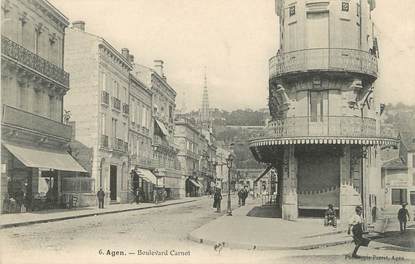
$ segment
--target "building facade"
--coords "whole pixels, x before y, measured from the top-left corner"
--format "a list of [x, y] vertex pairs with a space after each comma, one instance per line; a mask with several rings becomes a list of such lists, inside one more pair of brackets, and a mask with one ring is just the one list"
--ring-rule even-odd
[[142, 82], [136, 76], [135, 71], [134, 56], [130, 54], [127, 49], [123, 49], [123, 55], [129, 58], [130, 62], [133, 66], [133, 70], [130, 74], [129, 103], [130, 111], [129, 134], [129, 141], [130, 173], [129, 195], [133, 197], [137, 194], [137, 190], [140, 190], [141, 198], [142, 201], [153, 201], [154, 197], [154, 191], [162, 184], [162, 179], [158, 180], [152, 172], [156, 169], [153, 157], [153, 150], [152, 141], [154, 125], [154, 121], [152, 111], [152, 91]]
[[175, 143], [179, 146], [178, 159], [180, 163], [183, 174], [185, 178], [185, 193], [187, 197], [191, 197], [200, 196], [203, 192], [203, 184], [201, 183], [199, 178], [200, 174], [200, 165], [199, 163], [201, 155], [200, 142], [200, 131], [194, 119], [191, 119], [184, 116], [175, 116]]
[[129, 114], [129, 83], [132, 66], [129, 60], [104, 39], [89, 33], [85, 31], [85, 23], [82, 21], [72, 22], [73, 26], [66, 32], [65, 59], [65, 67], [71, 74], [71, 90], [67, 95], [65, 102], [65, 108], [71, 112], [71, 122], [75, 131], [75, 140], [92, 149], [91, 157], [85, 157], [90, 164], [90, 175], [95, 181], [96, 189], [102, 188], [106, 192], [107, 202], [126, 202], [128, 193], [129, 165], [128, 152]]
[[[400, 144], [399, 152], [391, 159], [384, 162], [382, 166], [381, 181], [381, 185], [382, 189], [385, 194], [384, 205], [381, 207], [384, 208], [384, 214], [394, 218], [404, 202], [408, 204], [407, 208], [412, 216], [415, 209], [415, 140], [413, 140], [408, 147], [403, 143]], [[385, 151], [394, 153], [393, 150], [386, 149]]]
[[216, 151], [216, 186], [222, 189], [222, 193], [223, 192], [228, 190], [228, 173], [229, 169], [227, 166], [227, 161], [225, 161], [229, 158], [230, 152], [224, 148], [219, 146], [217, 146]]
[[340, 219], [348, 219], [354, 212], [355, 205], [363, 205], [366, 219], [370, 219], [370, 208], [377, 204], [383, 204], [381, 191], [379, 154], [381, 145], [396, 144], [396, 138], [382, 133], [379, 117], [381, 113], [379, 105], [374, 96], [374, 83], [378, 76], [378, 66], [377, 61], [379, 54], [377, 39], [374, 34], [374, 26], [370, 16], [374, 6], [374, 1], [313, 1], [277, 0], [276, 9], [280, 24], [280, 42], [277, 55], [270, 59], [269, 108], [272, 119], [268, 124], [261, 136], [251, 141], [250, 148], [256, 160], [267, 164], [276, 170], [278, 179], [277, 192], [281, 198], [278, 205], [284, 219], [294, 219], [301, 215], [321, 215], [329, 203], [339, 210]]
[[164, 62], [160, 60], [154, 60], [155, 64], [153, 69], [140, 65], [135, 65], [135, 73], [138, 79], [151, 89], [153, 98], [152, 96], [153, 107], [152, 111], [154, 120], [153, 141], [153, 157], [156, 169], [155, 174], [162, 182], [157, 184], [166, 190], [167, 194], [167, 198], [177, 198], [185, 196], [184, 176], [182, 174], [179, 162], [177, 158], [178, 148], [174, 141], [174, 119], [176, 103], [175, 104], [176, 92], [168, 83], [164, 71]]
[[1, 88], [1, 106], [2, 110], [1, 127], [1, 156], [2, 168], [0, 182], [0, 207], [2, 213], [21, 212], [25, 210], [35, 210], [62, 206], [65, 187], [65, 180], [72, 181], [85, 171], [68, 152], [71, 138], [71, 127], [63, 123], [63, 99], [69, 88], [69, 75], [64, 69], [64, 56], [63, 50], [65, 39], [65, 29], [68, 25], [68, 19], [47, 1], [38, 0], [32, 1], [17, 1], [2, 1]]

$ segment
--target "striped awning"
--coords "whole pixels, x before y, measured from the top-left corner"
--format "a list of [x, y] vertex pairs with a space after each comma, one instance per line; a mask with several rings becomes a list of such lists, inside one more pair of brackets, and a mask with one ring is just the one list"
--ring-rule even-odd
[[296, 144], [294, 145], [303, 144], [344, 144], [348, 145], [349, 144], [354, 145], [352, 144], [361, 145], [393, 145], [398, 143], [398, 139], [384, 138], [340, 138], [321, 137], [317, 138], [295, 138], [273, 139], [260, 139], [251, 141], [250, 144], [251, 147], [269, 146], [278, 145], [289, 145]]

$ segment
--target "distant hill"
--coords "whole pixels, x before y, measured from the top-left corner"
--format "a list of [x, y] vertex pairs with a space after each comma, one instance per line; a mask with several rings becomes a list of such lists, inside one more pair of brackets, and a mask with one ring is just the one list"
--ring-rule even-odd
[[415, 139], [415, 105], [410, 106], [400, 103], [394, 105], [390, 104], [386, 105], [384, 115], [384, 122], [393, 126], [399, 132], [404, 143], [407, 145], [411, 142], [414, 137]]

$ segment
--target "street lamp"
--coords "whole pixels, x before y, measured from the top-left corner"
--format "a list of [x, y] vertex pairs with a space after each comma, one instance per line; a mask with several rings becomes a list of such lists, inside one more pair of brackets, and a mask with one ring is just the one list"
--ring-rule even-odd
[[231, 201], [230, 193], [231, 191], [231, 183], [230, 185], [231, 180], [230, 178], [232, 165], [233, 161], [233, 157], [232, 154], [229, 154], [228, 158], [226, 159], [226, 163], [228, 170], [228, 193], [227, 210], [227, 214], [228, 216], [232, 216]]

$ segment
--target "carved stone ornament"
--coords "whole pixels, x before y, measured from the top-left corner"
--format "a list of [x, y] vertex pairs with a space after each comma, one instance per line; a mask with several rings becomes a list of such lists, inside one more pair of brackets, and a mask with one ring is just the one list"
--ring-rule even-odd
[[283, 86], [279, 84], [275, 86], [271, 84], [269, 90], [269, 105], [270, 113], [273, 119], [277, 119], [283, 115], [284, 113], [290, 109], [290, 100]]

